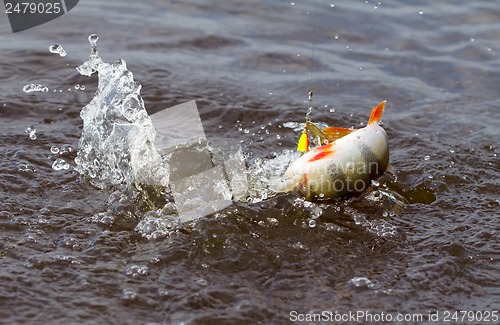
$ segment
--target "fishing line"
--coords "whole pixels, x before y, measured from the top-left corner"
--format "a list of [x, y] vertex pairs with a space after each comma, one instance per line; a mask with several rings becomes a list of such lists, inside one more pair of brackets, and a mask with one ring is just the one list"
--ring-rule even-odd
[[315, 38], [317, 27], [317, 21], [316, 17], [317, 7], [317, 1], [312, 0], [313, 6], [313, 12], [312, 16], [313, 22], [312, 27], [312, 31], [311, 35], [313, 35], [311, 39], [311, 54], [310, 65], [309, 70], [310, 68], [310, 74], [309, 79], [310, 85], [308, 95], [307, 106], [306, 117], [306, 121], [310, 119], [310, 115], [312, 112], [312, 106], [311, 106], [314, 89], [314, 85], [315, 83], [314, 78], [315, 58], [316, 36]]
[[312, 99], [314, 86], [314, 82], [315, 50], [316, 40], [314, 36], [317, 28], [316, 20], [317, 2], [313, 0], [312, 1], [314, 5], [312, 18], [313, 20], [312, 29], [311, 47], [310, 72], [310, 89], [308, 93], [307, 106], [304, 128], [297, 145], [297, 150], [300, 152], [307, 152], [309, 149], [309, 143], [307, 127], [311, 122], [310, 116], [312, 112]]
[[313, 90], [314, 84], [314, 79], [315, 53], [316, 39], [317, 21], [316, 17], [317, 7], [317, 2], [313, 0], [312, 0], [313, 4], [313, 13], [312, 17], [313, 21], [312, 32], [311, 34], [313, 35], [311, 42], [311, 50], [310, 71], [310, 81], [311, 85], [310, 92], [314, 91]]

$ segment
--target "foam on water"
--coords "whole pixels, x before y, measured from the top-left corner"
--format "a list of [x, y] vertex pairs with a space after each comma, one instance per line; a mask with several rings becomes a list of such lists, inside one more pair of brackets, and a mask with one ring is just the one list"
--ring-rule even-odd
[[143, 100], [140, 94], [141, 85], [133, 80], [133, 74], [127, 68], [124, 60], [118, 60], [112, 64], [105, 63], [99, 56], [96, 45], [98, 35], [92, 35], [88, 38], [92, 48], [89, 59], [77, 68], [80, 74], [88, 76], [98, 72], [98, 89], [92, 101], [82, 109], [81, 114], [84, 123], [82, 135], [79, 142], [79, 150], [75, 161], [77, 165], [76, 170], [88, 178], [93, 185], [99, 188], [106, 188], [118, 185], [130, 186], [134, 184], [142, 184], [167, 186], [169, 177], [168, 166], [164, 164], [154, 145], [155, 131], [150, 118], [145, 109]]

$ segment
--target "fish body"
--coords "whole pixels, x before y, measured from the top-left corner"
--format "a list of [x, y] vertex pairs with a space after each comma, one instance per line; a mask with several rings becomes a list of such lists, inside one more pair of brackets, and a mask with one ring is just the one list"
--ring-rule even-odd
[[379, 124], [383, 113], [385, 101], [373, 108], [368, 125], [360, 129], [330, 128], [324, 130], [326, 135], [335, 133], [341, 136], [335, 140], [314, 148], [303, 155], [290, 165], [284, 175], [288, 189], [296, 189], [304, 195], [307, 200], [315, 200], [330, 199], [342, 196], [359, 194], [368, 188], [372, 181], [381, 176], [389, 166], [389, 154], [388, 139], [385, 131]]

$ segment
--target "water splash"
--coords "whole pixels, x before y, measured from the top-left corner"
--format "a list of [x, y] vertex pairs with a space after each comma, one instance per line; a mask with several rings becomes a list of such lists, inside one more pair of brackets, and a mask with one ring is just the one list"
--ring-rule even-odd
[[26, 128], [25, 131], [28, 135], [31, 140], [36, 140], [37, 136], [36, 134], [36, 130], [35, 126], [31, 125]]
[[57, 171], [62, 170], [67, 170], [70, 168], [70, 164], [65, 161], [64, 159], [60, 158], [59, 158], [55, 160], [52, 165], [52, 169]]
[[50, 54], [51, 53], [58, 54], [62, 57], [65, 57], [67, 54], [62, 45], [58, 44], [54, 44], [49, 47]]
[[89, 59], [77, 68], [79, 73], [86, 76], [90, 76], [94, 73], [98, 72], [98, 89], [92, 101], [82, 109], [81, 114], [83, 121], [83, 131], [79, 143], [79, 150], [75, 161], [77, 165], [76, 170], [81, 174], [87, 177], [93, 185], [99, 188], [107, 188], [118, 185], [129, 187], [135, 184], [155, 185], [168, 186], [169, 172], [168, 166], [164, 164], [154, 145], [155, 131], [150, 118], [146, 111], [143, 100], [140, 94], [141, 84], [134, 81], [132, 72], [127, 69], [125, 61], [121, 59], [112, 64], [106, 63], [99, 57], [96, 44], [98, 37], [94, 34], [89, 36], [89, 41], [92, 47]]
[[286, 181], [283, 176], [286, 170], [291, 163], [300, 156], [300, 153], [292, 150], [283, 150], [282, 152], [271, 158], [259, 158], [254, 160], [247, 170], [248, 186], [247, 195], [245, 199], [248, 203], [256, 203], [270, 198], [282, 191], [282, 189], [286, 187]]
[[49, 91], [49, 88], [40, 84], [28, 84], [23, 87], [23, 91], [26, 93], [37, 92], [43, 92], [45, 93]]

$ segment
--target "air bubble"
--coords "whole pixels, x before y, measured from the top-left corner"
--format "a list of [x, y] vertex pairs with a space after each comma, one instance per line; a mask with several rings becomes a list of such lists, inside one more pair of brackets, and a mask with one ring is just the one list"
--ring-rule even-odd
[[200, 286], [205, 287], [208, 285], [208, 281], [205, 279], [201, 277], [200, 277], [195, 280], [196, 284]]
[[126, 275], [135, 278], [137, 278], [141, 276], [147, 275], [148, 271], [148, 267], [145, 265], [132, 265], [128, 267], [126, 271]]
[[28, 84], [23, 87], [23, 91], [27, 93], [36, 92], [47, 92], [49, 91], [48, 87], [46, 87], [40, 84]]
[[73, 147], [69, 144], [63, 144], [60, 148], [60, 152], [59, 152], [61, 155], [71, 153], [74, 151]]
[[137, 299], [137, 294], [133, 289], [127, 288], [122, 291], [122, 295], [121, 296], [122, 300], [131, 301]]
[[336, 112], [335, 111], [335, 108], [331, 108], [329, 111], [332, 113]]
[[58, 147], [56, 146], [52, 146], [50, 149], [51, 153], [54, 154], [58, 154], [60, 151]]
[[332, 3], [333, 4], [330, 4], [331, 9], [332, 8], [336, 6]]
[[313, 228], [315, 227], [317, 223], [316, 224], [316, 220], [312, 219], [308, 221], [308, 226], [312, 228]]
[[63, 47], [59, 44], [54, 44], [49, 47], [50, 54], [51, 53], [58, 54], [62, 57], [65, 57], [67, 55], [66, 52]]
[[279, 221], [275, 218], [267, 218], [267, 223], [268, 221], [269, 226], [276, 227], [279, 225]]
[[353, 277], [349, 282], [356, 287], [360, 288], [365, 287], [370, 288], [374, 286], [374, 282], [365, 277]]
[[55, 171], [64, 170], [68, 170], [70, 167], [69, 163], [67, 163], [64, 159], [60, 158], [57, 158], [52, 165], [52, 169], [57, 170]]
[[429, 154], [428, 156], [427, 154], [424, 158], [425, 161], [429, 160], [430, 158]]

